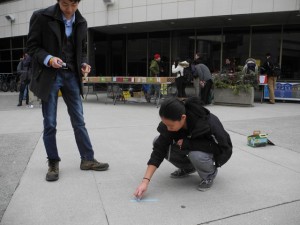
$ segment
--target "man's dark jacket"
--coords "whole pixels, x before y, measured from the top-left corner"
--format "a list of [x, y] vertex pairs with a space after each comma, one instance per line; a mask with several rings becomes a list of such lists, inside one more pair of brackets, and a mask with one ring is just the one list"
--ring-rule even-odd
[[[62, 17], [62, 13], [58, 4], [56, 4], [45, 9], [39, 10], [34, 12], [31, 18], [27, 44], [28, 53], [32, 56], [32, 79], [30, 89], [36, 96], [45, 101], [47, 101], [50, 93], [51, 88], [56, 78], [57, 69], [45, 66], [44, 63], [45, 58], [49, 55], [62, 58], [62, 45], [65, 32], [65, 26]], [[81, 64], [87, 62], [86, 55], [86, 45], [87, 23], [78, 10], [75, 13], [75, 23], [73, 26], [72, 36], [74, 41], [76, 62], [76, 74], [81, 94], [82, 96], [81, 71]]]
[[263, 67], [265, 71], [263, 72], [267, 74], [267, 76], [271, 77], [276, 76], [273, 71], [274, 65], [274, 64], [271, 58], [269, 58], [271, 57], [267, 58], [262, 67]]
[[172, 145], [171, 152], [174, 147], [178, 148], [176, 144], [179, 139], [183, 139], [183, 144], [180, 151], [186, 156], [191, 151], [201, 151], [213, 154], [216, 162], [216, 166], [219, 167], [228, 161], [232, 154], [232, 143], [229, 134], [225, 130], [218, 118], [201, 105], [201, 102], [199, 98], [191, 98], [186, 101], [185, 105], [187, 120], [187, 129], [182, 129], [176, 132], [172, 132], [168, 131], [166, 126], [161, 122], [157, 129], [160, 134], [154, 143], [153, 149], [148, 165], [152, 165], [159, 167], [164, 158], [168, 155], [169, 146]]

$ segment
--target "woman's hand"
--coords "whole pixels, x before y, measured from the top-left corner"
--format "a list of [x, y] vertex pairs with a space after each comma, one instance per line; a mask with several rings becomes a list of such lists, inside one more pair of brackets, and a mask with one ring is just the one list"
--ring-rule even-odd
[[183, 143], [183, 139], [179, 139], [177, 142], [177, 144], [181, 150], [181, 148]]
[[147, 189], [149, 182], [148, 180], [144, 179], [141, 183], [137, 188], [135, 192], [134, 191], [134, 195], [137, 199], [141, 199], [143, 195], [147, 190]]

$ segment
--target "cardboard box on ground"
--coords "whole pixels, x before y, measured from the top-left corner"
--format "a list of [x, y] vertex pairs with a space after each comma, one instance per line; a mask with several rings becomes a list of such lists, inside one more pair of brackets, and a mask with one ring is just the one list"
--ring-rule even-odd
[[259, 131], [253, 131], [253, 134], [247, 137], [247, 144], [252, 147], [262, 147], [267, 145], [268, 143], [268, 136], [267, 134], [263, 134]]

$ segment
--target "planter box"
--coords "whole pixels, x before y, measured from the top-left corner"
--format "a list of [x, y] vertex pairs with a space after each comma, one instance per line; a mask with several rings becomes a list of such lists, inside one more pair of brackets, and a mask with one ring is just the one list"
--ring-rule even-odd
[[233, 91], [230, 89], [225, 89], [215, 88], [214, 91], [214, 104], [227, 105], [249, 106], [253, 106], [254, 100], [254, 89], [253, 87], [248, 91], [250, 92], [246, 92], [240, 91], [241, 92], [237, 95], [233, 94]]

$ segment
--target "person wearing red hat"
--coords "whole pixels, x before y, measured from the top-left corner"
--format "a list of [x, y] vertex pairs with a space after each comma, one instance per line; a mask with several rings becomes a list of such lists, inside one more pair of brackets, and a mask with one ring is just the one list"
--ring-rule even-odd
[[[151, 61], [149, 69], [150, 71], [150, 77], [158, 77], [160, 72], [159, 63], [161, 61], [161, 57], [160, 54], [156, 53], [154, 56], [154, 59]], [[154, 94], [152, 93], [155, 93], [156, 98], [159, 97], [160, 89], [160, 85], [157, 85], [151, 84], [148, 90], [148, 94], [147, 99], [149, 103], [150, 101], [150, 96]]]

